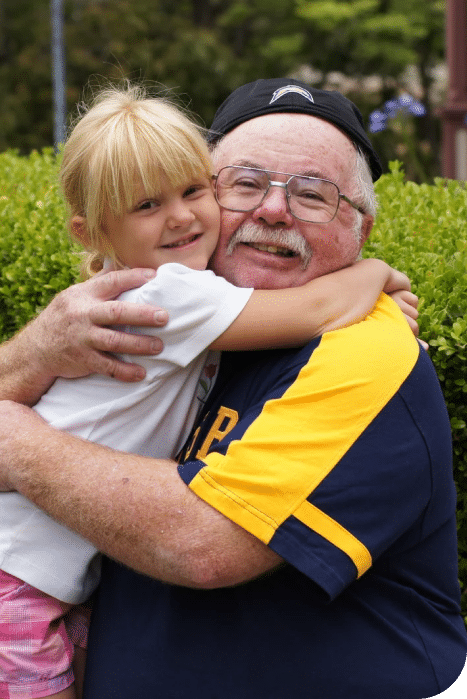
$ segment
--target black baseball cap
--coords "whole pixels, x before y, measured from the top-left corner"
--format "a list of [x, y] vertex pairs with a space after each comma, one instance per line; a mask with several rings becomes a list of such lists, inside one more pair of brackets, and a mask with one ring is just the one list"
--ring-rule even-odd
[[223, 136], [240, 124], [254, 118], [267, 114], [289, 112], [309, 114], [323, 119], [333, 124], [346, 134], [368, 157], [374, 182], [382, 175], [382, 168], [380, 160], [365, 131], [362, 115], [356, 106], [348, 99], [338, 92], [311, 88], [305, 83], [297, 80], [285, 78], [273, 78], [271, 79], [261, 79], [238, 88], [224, 101], [215, 114], [208, 137], [209, 142], [214, 144]]

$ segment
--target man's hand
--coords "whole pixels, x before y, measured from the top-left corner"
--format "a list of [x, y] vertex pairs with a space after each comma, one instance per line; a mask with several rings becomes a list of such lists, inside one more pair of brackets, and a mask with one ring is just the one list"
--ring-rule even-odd
[[40, 354], [42, 363], [52, 375], [72, 378], [94, 373], [109, 375], [124, 381], [134, 381], [143, 378], [145, 372], [135, 365], [123, 363], [107, 353], [125, 353], [138, 355], [157, 354], [162, 349], [162, 343], [154, 337], [124, 333], [107, 326], [120, 325], [145, 326], [163, 326], [168, 318], [166, 311], [149, 306], [122, 302], [113, 300], [124, 291], [142, 285], [155, 276], [154, 270], [133, 269], [100, 274], [85, 282], [69, 288], [60, 293], [33, 323], [36, 349]]
[[161, 341], [154, 337], [123, 333], [110, 326], [119, 325], [144, 326], [152, 327], [165, 325], [168, 318], [166, 311], [151, 306], [120, 302], [116, 298], [124, 291], [140, 286], [155, 276], [154, 270], [132, 269], [99, 274], [87, 281], [73, 286], [59, 293], [42, 313], [0, 349], [0, 396], [31, 404], [35, 402], [58, 376], [72, 378], [97, 373], [111, 376], [123, 381], [137, 381], [144, 378], [145, 372], [139, 365], [120, 361], [110, 353], [125, 353], [137, 355], [151, 355], [159, 353], [163, 347]]

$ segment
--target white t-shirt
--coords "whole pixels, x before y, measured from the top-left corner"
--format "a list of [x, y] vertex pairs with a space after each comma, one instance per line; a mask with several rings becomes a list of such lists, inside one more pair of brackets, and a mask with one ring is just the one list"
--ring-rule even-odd
[[[94, 375], [78, 379], [58, 379], [34, 408], [50, 425], [80, 437], [124, 451], [159, 458], [173, 458], [183, 445], [191, 429], [200, 404], [195, 398], [205, 396], [213, 382], [219, 353], [209, 353], [207, 347], [229, 327], [247, 303], [253, 290], [238, 288], [209, 271], [195, 271], [178, 264], [165, 264], [158, 269], [156, 277], [142, 287], [123, 293], [120, 299], [137, 303], [146, 303], [164, 308], [169, 312], [169, 321], [165, 328], [123, 328], [129, 332], [159, 336], [165, 345], [160, 355], [139, 357], [137, 361], [147, 370], [146, 379], [136, 384], [121, 383], [109, 377]], [[18, 493], [0, 494], [0, 569], [65, 602], [78, 603], [87, 598], [98, 583], [99, 561], [94, 547], [75, 533], [58, 523]], [[128, 361], [135, 361], [134, 357], [120, 355]]]

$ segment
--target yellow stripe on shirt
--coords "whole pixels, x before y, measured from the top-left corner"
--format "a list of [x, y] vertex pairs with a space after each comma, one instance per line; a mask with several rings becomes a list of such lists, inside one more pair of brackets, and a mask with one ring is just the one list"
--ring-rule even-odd
[[311, 529], [348, 555], [355, 565], [359, 577], [371, 567], [372, 561], [372, 557], [366, 546], [355, 537], [347, 530], [325, 513], [306, 500], [293, 515]]

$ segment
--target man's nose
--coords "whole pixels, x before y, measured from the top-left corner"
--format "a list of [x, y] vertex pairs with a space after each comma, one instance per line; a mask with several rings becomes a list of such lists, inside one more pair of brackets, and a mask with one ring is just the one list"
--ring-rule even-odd
[[279, 225], [289, 227], [294, 224], [294, 218], [290, 212], [285, 187], [285, 183], [277, 182], [272, 182], [264, 199], [258, 207], [253, 211], [252, 216], [254, 220], [262, 220], [269, 225]]

